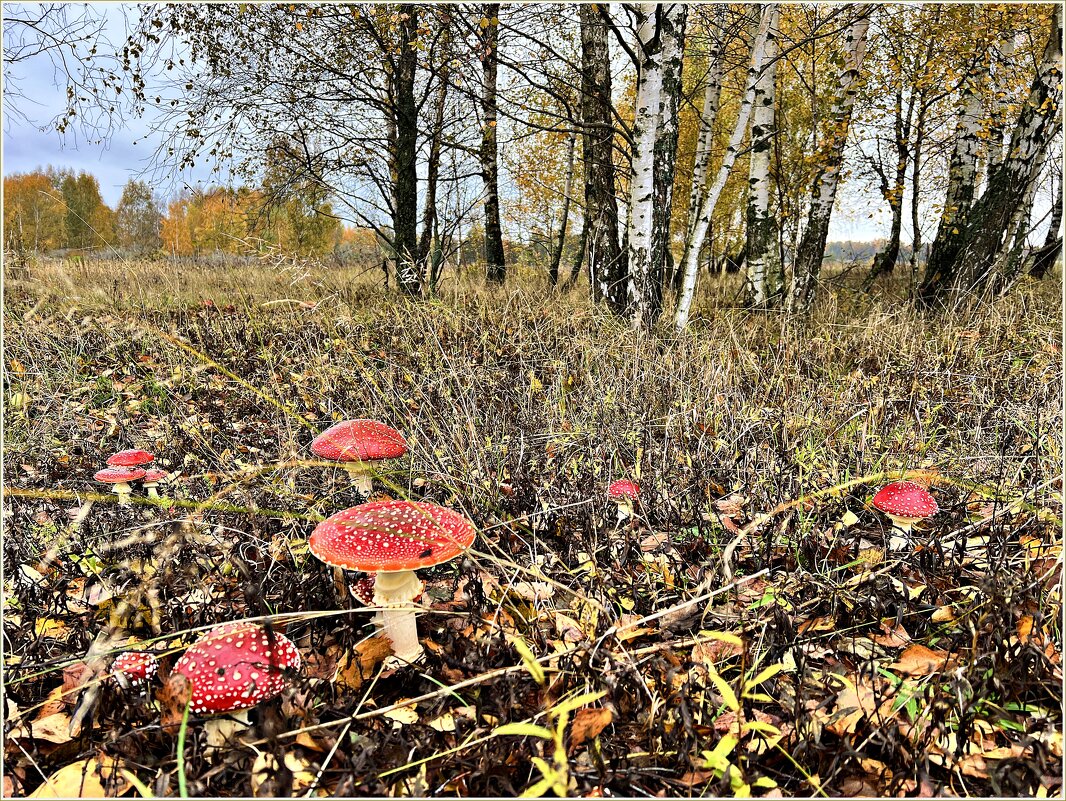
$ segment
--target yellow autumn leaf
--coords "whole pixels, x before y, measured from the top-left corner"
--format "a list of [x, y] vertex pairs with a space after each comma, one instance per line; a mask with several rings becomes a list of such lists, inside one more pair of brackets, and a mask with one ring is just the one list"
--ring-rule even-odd
[[131, 782], [126, 778], [118, 760], [106, 755], [100, 754], [93, 758], [79, 761], [63, 767], [54, 773], [27, 798], [100, 798], [119, 797], [131, 787]]

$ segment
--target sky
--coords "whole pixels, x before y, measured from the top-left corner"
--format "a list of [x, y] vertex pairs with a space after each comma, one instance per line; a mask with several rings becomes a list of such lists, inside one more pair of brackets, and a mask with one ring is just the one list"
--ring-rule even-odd
[[[186, 186], [213, 183], [212, 174], [204, 167], [178, 175], [160, 172], [153, 163], [153, 154], [161, 140], [151, 130], [150, 119], [125, 119], [105, 141], [95, 141], [76, 129], [64, 135], [58, 133], [47, 124], [63, 109], [66, 85], [62, 75], [57, 73], [46, 56], [40, 55], [8, 67], [20, 90], [19, 107], [29, 119], [10, 113], [7, 103], [10, 98], [5, 87], [2, 154], [4, 175], [27, 172], [49, 165], [87, 172], [97, 176], [104, 201], [113, 208], [118, 203], [124, 185], [132, 178], [147, 180], [162, 197], [172, 196]], [[878, 195], [854, 186], [843, 186], [831, 221], [829, 240], [869, 241], [885, 235], [888, 225], [887, 215]], [[119, 4], [107, 4], [105, 35], [114, 43], [124, 39], [125, 23]], [[503, 197], [508, 196], [507, 187], [501, 187]]]

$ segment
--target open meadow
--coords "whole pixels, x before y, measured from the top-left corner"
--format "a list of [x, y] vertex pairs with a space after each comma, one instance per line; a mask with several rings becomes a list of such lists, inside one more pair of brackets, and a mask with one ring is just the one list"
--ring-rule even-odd
[[[4, 287], [4, 583], [5, 795], [30, 795], [49, 775], [60, 788], [148, 796], [338, 796], [1043, 795], [1062, 793], [1062, 313], [1059, 281], [1025, 281], [1009, 297], [964, 313], [920, 315], [906, 302], [902, 276], [885, 280], [869, 295], [851, 275], [825, 275], [834, 288], [806, 319], [733, 308], [740, 276], [715, 278], [684, 332], [661, 328], [639, 334], [579, 292], [561, 293], [517, 268], [501, 287], [451, 275], [433, 299], [410, 300], [382, 290], [380, 273], [307, 262], [229, 266], [184, 262], [38, 259]], [[321, 519], [363, 501], [342, 469], [311, 454], [310, 440], [336, 421], [373, 417], [403, 432], [410, 453], [374, 474], [374, 496], [435, 502], [470, 518], [477, 536], [466, 556], [425, 571], [418, 622], [424, 657], [398, 667], [366, 608], [306, 546]], [[248, 723], [191, 714], [173, 663], [199, 634], [222, 622], [255, 619], [296, 644], [302, 666], [286, 671], [284, 692], [251, 710]], [[900, 546], [870, 500], [880, 486], [903, 477], [928, 487], [940, 508]], [[113, 452], [143, 447], [169, 475], [153, 500], [137, 486], [128, 507], [92, 478]], [[111, 657], [132, 648], [159, 656], [160, 677], [124, 687], [109, 678]], [[606, 489], [618, 477], [641, 485], [633, 516], [619, 514]]]

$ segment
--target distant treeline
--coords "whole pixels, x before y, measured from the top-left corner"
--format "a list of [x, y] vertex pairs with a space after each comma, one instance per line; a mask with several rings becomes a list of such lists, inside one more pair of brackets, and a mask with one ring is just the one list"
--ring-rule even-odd
[[246, 254], [272, 249], [305, 256], [323, 255], [345, 248], [375, 248], [375, 234], [370, 230], [341, 226], [321, 191], [310, 187], [288, 188], [284, 193], [267, 184], [261, 187], [217, 187], [189, 190], [167, 201], [160, 199], [145, 181], [129, 180], [115, 209], [110, 208], [101, 197], [97, 178], [88, 173], [50, 167], [29, 173], [4, 177], [4, 241], [7, 252], [49, 252], [72, 250], [89, 253], [119, 251], [136, 254], [164, 253], [177, 256], [195, 256], [215, 253]]

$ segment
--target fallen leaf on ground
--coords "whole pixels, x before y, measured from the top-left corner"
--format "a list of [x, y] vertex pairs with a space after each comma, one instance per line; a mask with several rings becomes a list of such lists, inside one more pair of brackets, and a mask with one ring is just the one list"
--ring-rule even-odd
[[586, 708], [578, 710], [575, 715], [571, 728], [570, 746], [571, 752], [585, 742], [598, 736], [614, 719], [613, 711], [609, 708]]
[[339, 664], [336, 679], [338, 685], [354, 690], [359, 688], [380, 664], [392, 653], [391, 644], [384, 636], [374, 636], [359, 644], [352, 654], [346, 655]]
[[117, 797], [127, 791], [131, 785], [124, 775], [119, 762], [110, 756], [100, 754], [93, 758], [84, 760], [65, 766], [54, 773], [27, 798], [98, 798]]
[[[418, 722], [420, 715], [412, 706], [403, 706], [383, 713], [382, 716], [394, 721], [401, 726]], [[402, 699], [396, 703], [403, 703], [403, 701], [408, 699]]]
[[[261, 790], [264, 797], [272, 797], [277, 795], [279, 790], [286, 789], [277, 786], [274, 778], [280, 769], [277, 759], [273, 754], [263, 752], [258, 755], [252, 765], [251, 778], [252, 795], [261, 796]], [[284, 758], [284, 764], [292, 776], [292, 795], [298, 794], [312, 785], [315, 779], [316, 771], [312, 770], [309, 764], [293, 753], [285, 753]]]
[[935, 651], [919, 644], [912, 644], [902, 653], [897, 661], [888, 666], [890, 669], [913, 675], [927, 675], [947, 669], [951, 655], [944, 651]]
[[165, 684], [157, 691], [156, 698], [159, 703], [161, 712], [161, 724], [164, 730], [176, 727], [180, 724], [192, 692], [192, 684], [185, 676], [179, 673], [172, 673]]
[[64, 712], [56, 712], [18, 726], [7, 735], [12, 738], [25, 738], [35, 740], [41, 740], [56, 744], [64, 744], [73, 739], [69, 729], [71, 720], [69, 715]]

